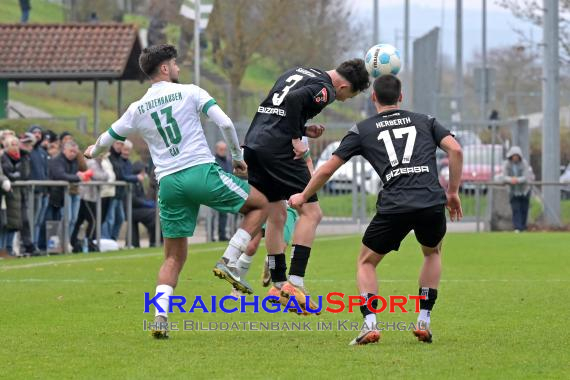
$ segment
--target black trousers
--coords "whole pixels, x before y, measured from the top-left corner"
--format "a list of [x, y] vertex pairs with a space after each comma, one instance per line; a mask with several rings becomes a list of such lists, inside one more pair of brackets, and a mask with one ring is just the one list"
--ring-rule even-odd
[[[79, 241], [77, 239], [81, 225], [85, 222], [88, 222], [85, 235], [88, 239], [90, 248], [92, 247], [92, 243], [96, 236], [96, 202], [87, 201], [82, 199], [80, 205], [77, 221], [71, 235], [70, 241], [73, 246], [80, 245]], [[101, 198], [101, 222], [105, 220], [111, 197]]]
[[155, 216], [156, 208], [132, 208], [132, 222], [131, 231], [132, 243], [134, 247], [140, 247], [140, 240], [138, 228], [138, 224], [141, 223], [145, 226], [149, 236], [149, 243], [151, 247], [156, 245], [155, 232]]
[[21, 247], [24, 248], [24, 251], [30, 253], [35, 250], [32, 237], [32, 230], [33, 228], [30, 221], [28, 217], [28, 197], [23, 190], [22, 192], [21, 213], [22, 224], [22, 228], [20, 231]]

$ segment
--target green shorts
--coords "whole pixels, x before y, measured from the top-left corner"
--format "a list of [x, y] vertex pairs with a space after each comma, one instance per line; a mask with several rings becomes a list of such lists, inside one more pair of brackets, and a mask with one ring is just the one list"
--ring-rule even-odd
[[[298, 214], [296, 210], [291, 207], [287, 207], [287, 217], [284, 228], [283, 234], [286, 245], [290, 244], [293, 236], [296, 223], [298, 218]], [[266, 227], [265, 223], [262, 227], [264, 231]]]
[[221, 212], [228, 213], [238, 213], [248, 198], [250, 190], [248, 183], [230, 173], [225, 173], [215, 162], [194, 166], [166, 176], [160, 180], [159, 197], [160, 217], [163, 236], [167, 238], [193, 237], [200, 205], [205, 205]]

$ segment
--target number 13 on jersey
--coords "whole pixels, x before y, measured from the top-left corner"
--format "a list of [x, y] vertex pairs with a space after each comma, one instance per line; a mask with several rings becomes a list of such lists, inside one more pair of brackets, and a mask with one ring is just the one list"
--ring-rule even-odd
[[179, 154], [179, 150], [176, 144], [179, 144], [182, 138], [178, 124], [176, 120], [172, 115], [172, 106], [169, 106], [160, 110], [161, 114], [166, 116], [166, 125], [167, 126], [163, 127], [158, 112], [153, 112], [151, 116], [156, 126], [158, 131], [170, 153], [173, 157]]
[[[401, 139], [406, 133], [408, 136], [406, 143], [402, 160], [402, 164], [406, 164], [410, 163], [416, 138], [417, 132], [415, 126], [408, 126], [408, 127], [393, 129], [392, 131], [396, 139]], [[378, 136], [378, 140], [382, 140], [384, 142], [388, 156], [390, 162], [392, 167], [396, 166], [400, 163], [397, 156], [392, 139], [390, 134], [390, 130], [383, 130]]]

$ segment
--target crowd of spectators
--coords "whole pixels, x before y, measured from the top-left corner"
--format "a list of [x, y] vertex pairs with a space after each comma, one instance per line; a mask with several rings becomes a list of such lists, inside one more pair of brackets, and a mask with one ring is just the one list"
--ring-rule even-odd
[[[140, 161], [134, 164], [129, 159], [133, 146], [130, 141], [116, 142], [107, 154], [97, 158], [86, 160], [72, 134], [66, 131], [58, 135], [37, 125], [32, 125], [25, 134], [19, 136], [11, 130], [0, 130], [0, 256], [37, 256], [47, 252], [49, 238], [46, 234], [46, 222], [58, 220], [71, 238], [67, 243], [73, 252], [98, 251], [96, 236], [96, 205], [98, 194], [101, 198], [101, 238], [118, 241], [125, 218], [127, 191], [125, 187], [111, 185], [115, 181], [125, 181], [133, 184], [132, 211], [133, 218], [132, 233], [134, 246], [140, 246], [138, 223], [142, 223], [148, 231], [151, 245], [155, 243], [154, 234], [156, 205], [153, 199], [146, 196], [144, 186], [148, 167]], [[61, 186], [33, 185], [33, 192], [30, 184], [15, 184], [19, 181], [65, 181], [69, 183], [67, 191]], [[110, 185], [92, 186], [84, 185], [90, 181], [110, 182]], [[63, 226], [65, 203], [67, 203], [67, 225]]]

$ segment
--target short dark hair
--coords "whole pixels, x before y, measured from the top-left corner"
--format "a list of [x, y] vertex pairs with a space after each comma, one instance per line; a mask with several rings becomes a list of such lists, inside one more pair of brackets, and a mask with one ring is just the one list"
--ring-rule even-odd
[[160, 65], [164, 62], [177, 57], [177, 51], [175, 47], [171, 45], [165, 44], [156, 45], [150, 46], [144, 49], [139, 57], [139, 65], [144, 74], [148, 76], [149, 78], [154, 76], [157, 72]]
[[369, 75], [366, 69], [364, 61], [361, 59], [353, 59], [344, 62], [339, 65], [336, 69], [337, 72], [349, 82], [351, 83], [352, 90], [356, 92], [360, 92], [366, 90], [370, 85]]
[[395, 105], [397, 104], [401, 94], [401, 81], [395, 76], [390, 74], [386, 74], [379, 77], [375, 80], [373, 86], [374, 92], [376, 96], [377, 101], [382, 105]]

